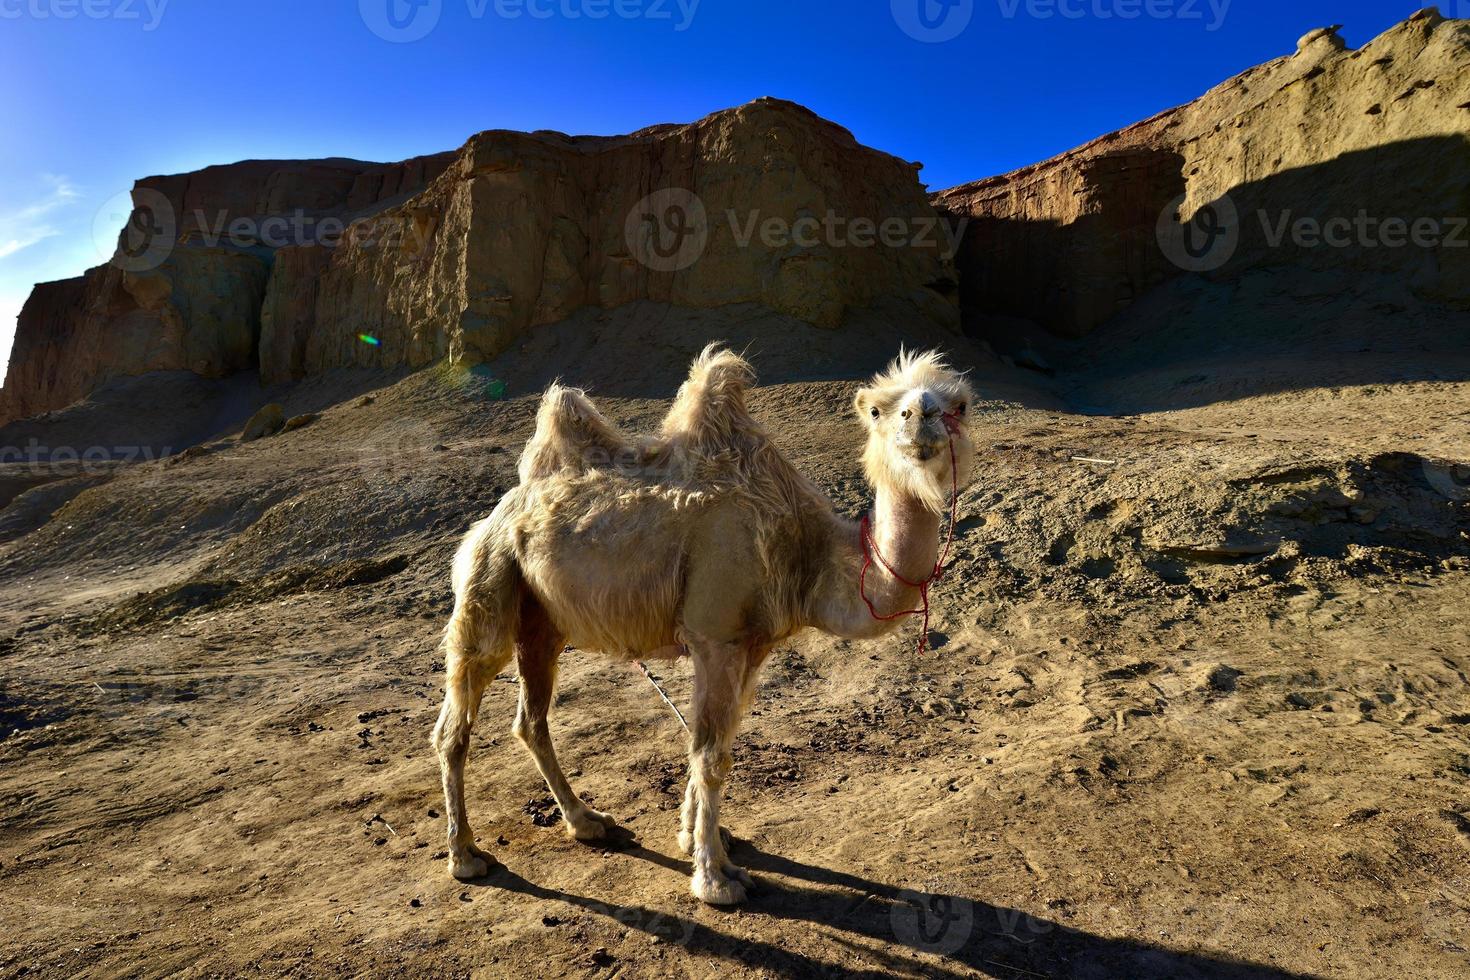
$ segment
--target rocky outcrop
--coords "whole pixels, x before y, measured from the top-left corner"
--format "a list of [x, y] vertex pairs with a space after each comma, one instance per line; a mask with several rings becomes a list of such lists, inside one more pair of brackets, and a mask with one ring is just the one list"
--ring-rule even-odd
[[281, 248], [275, 253], [273, 268], [261, 311], [259, 361], [262, 378], [268, 381], [297, 378], [304, 375], [306, 347], [314, 324], [319, 282], [329, 263], [331, 248], [314, 244]]
[[[258, 161], [139, 181], [120, 259], [78, 280], [41, 289], [23, 317], [0, 420], [66, 405], [109, 377], [180, 366], [211, 376], [258, 366], [263, 382], [279, 382], [346, 366], [422, 366], [444, 357], [490, 358], [534, 326], [564, 319], [580, 308], [652, 300], [696, 308], [754, 302], [823, 326], [836, 327], [847, 308], [894, 296], [909, 298], [928, 315], [957, 324], [950, 242], [910, 163], [859, 145], [848, 132], [791, 103], [764, 99], [687, 125], [660, 126], [617, 138], [495, 131], [475, 135], [459, 152], [387, 166], [340, 160], [293, 163]], [[167, 256], [160, 265], [134, 271], [139, 253]], [[166, 228], [164, 246], [134, 238]]]
[[136, 204], [156, 195], [167, 205], [181, 242], [254, 241], [272, 248], [271, 237], [296, 244], [334, 237], [333, 229], [401, 202], [424, 188], [450, 165], [455, 154], [443, 153], [386, 165], [345, 159], [306, 161], [246, 161], [234, 164], [213, 166], [187, 174], [144, 178], [137, 183], [133, 195]]
[[[615, 307], [640, 299], [706, 308], [750, 301], [819, 325], [836, 327], [849, 306], [865, 307], [881, 297], [913, 295], [941, 317], [955, 318], [954, 308], [929, 302], [936, 290], [954, 288], [946, 241], [911, 164], [859, 145], [850, 133], [791, 103], [765, 99], [685, 125], [656, 127], [624, 137], [604, 138], [494, 131], [472, 137], [449, 170], [424, 193], [376, 218], [334, 251], [317, 282], [313, 320], [294, 319], [293, 338], [307, 337], [302, 370], [311, 374], [339, 366], [423, 365], [446, 356], [490, 358], [534, 326], [565, 319], [581, 306]], [[281, 294], [304, 297], [312, 268], [278, 284]], [[886, 220], [897, 223], [888, 245], [864, 236], [862, 220], [876, 227]]]
[[239, 437], [241, 443], [250, 442], [279, 433], [287, 425], [283, 406], [278, 403], [269, 403], [257, 411], [246, 423]]
[[[195, 174], [141, 179], [133, 190], [134, 212], [121, 236], [116, 259], [77, 278], [38, 286], [21, 311], [0, 407], [0, 423], [70, 405], [110, 379], [159, 371], [186, 370], [204, 377], [221, 377], [257, 367], [263, 305], [278, 253], [295, 251], [281, 245], [303, 237], [313, 241], [405, 199], [445, 170], [452, 153], [387, 165], [341, 160], [296, 162], [254, 161], [208, 168]], [[274, 294], [272, 312], [286, 301]]]
[[110, 265], [91, 270], [84, 277], [38, 286], [22, 310], [0, 406], [0, 421], [27, 417], [71, 404], [111, 378], [168, 370], [187, 370], [205, 377], [220, 377], [254, 367], [255, 326], [269, 271], [266, 261], [244, 252], [220, 248], [176, 249], [158, 268], [134, 273]]
[[[692, 309], [751, 303], [824, 327], [838, 327], [847, 311], [901, 298], [919, 315], [955, 325], [958, 305], [976, 317], [1021, 317], [1081, 337], [1185, 269], [1228, 278], [1253, 268], [1292, 262], [1354, 277], [1391, 276], [1425, 300], [1470, 306], [1470, 247], [1394, 247], [1381, 236], [1428, 220], [1442, 237], [1470, 235], [1454, 221], [1470, 213], [1470, 23], [1426, 10], [1354, 52], [1329, 28], [1302, 37], [1295, 53], [1242, 74], [1199, 99], [1039, 165], [928, 196], [916, 176], [917, 165], [862, 146], [845, 130], [792, 103], [767, 98], [684, 125], [665, 125], [614, 138], [492, 131], [473, 136], [459, 151], [387, 165], [345, 160], [248, 162], [139, 182], [117, 259], [77, 280], [40, 286], [20, 318], [0, 422], [67, 405], [112, 377], [176, 368], [214, 378], [254, 367], [269, 384], [343, 367], [419, 367], [444, 358], [484, 359], [578, 310], [653, 301]], [[1294, 233], [1302, 218], [1322, 229], [1361, 216], [1374, 223], [1374, 241], [1311, 242]]]
[[[1470, 21], [1447, 21], [1434, 10], [1424, 10], [1357, 51], [1349, 50], [1332, 27], [1302, 37], [1295, 53], [1239, 75], [1197, 100], [1029, 168], [937, 193], [935, 206], [968, 223], [958, 260], [963, 306], [976, 317], [998, 314], [1028, 318], [1064, 335], [1081, 336], [1137, 300], [1153, 286], [1188, 269], [1228, 278], [1251, 268], [1295, 262], [1362, 276], [1387, 275], [1410, 281], [1419, 296], [1441, 302], [1470, 304], [1470, 248], [1394, 246], [1398, 225], [1384, 222], [1431, 220], [1445, 234], [1470, 210]], [[1201, 219], [1194, 233], [1197, 258], [1161, 245], [1159, 220], [1177, 215], [1186, 224]], [[1347, 219], [1353, 225], [1344, 245], [1316, 241], [1310, 230]], [[1183, 234], [1177, 223], [1163, 235]]]

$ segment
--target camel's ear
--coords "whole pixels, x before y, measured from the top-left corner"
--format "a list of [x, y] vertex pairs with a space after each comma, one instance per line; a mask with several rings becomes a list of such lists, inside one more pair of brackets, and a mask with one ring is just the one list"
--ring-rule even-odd
[[875, 403], [872, 390], [865, 388], [858, 391], [854, 400], [854, 407], [859, 417], [865, 423], [870, 425], [873, 420], [873, 414]]

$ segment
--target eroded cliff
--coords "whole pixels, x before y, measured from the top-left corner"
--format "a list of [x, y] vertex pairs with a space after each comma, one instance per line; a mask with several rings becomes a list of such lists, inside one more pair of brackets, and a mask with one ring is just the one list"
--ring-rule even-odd
[[792, 103], [765, 98], [685, 125], [663, 125], [618, 138], [493, 131], [474, 136], [457, 152], [386, 166], [343, 161], [253, 162], [140, 181], [115, 261], [76, 280], [40, 287], [22, 316], [0, 421], [66, 405], [112, 377], [180, 367], [211, 377], [257, 367], [267, 384], [346, 367], [422, 366], [447, 356], [479, 359], [497, 354], [534, 326], [565, 319], [582, 306], [611, 308], [642, 299], [700, 308], [752, 302], [821, 326], [837, 327], [847, 309], [891, 297], [907, 298], [926, 315], [957, 325], [951, 243], [911, 164], [861, 145], [845, 130]]
[[[1363, 276], [1387, 275], [1410, 281], [1416, 294], [1430, 301], [1470, 304], [1470, 239], [1461, 223], [1470, 206], [1470, 21], [1449, 21], [1427, 8], [1358, 50], [1350, 50], [1332, 27], [1303, 36], [1294, 54], [1247, 71], [1191, 102], [1032, 167], [936, 193], [933, 200], [943, 211], [968, 222], [958, 261], [963, 306], [977, 316], [1000, 314], [1034, 320], [1063, 335], [1082, 336], [1139, 299], [1153, 286], [1185, 270], [1228, 278], [1254, 267], [1291, 263]], [[1413, 240], [1416, 221], [1437, 243]], [[1176, 214], [1186, 227], [1158, 227]], [[1188, 232], [1192, 243], [1165, 240]]]
[[900, 296], [921, 316], [957, 325], [960, 305], [981, 334], [988, 317], [1021, 317], [1064, 335], [1083, 336], [1183, 271], [1231, 281], [1248, 270], [1290, 264], [1369, 284], [1378, 276], [1425, 302], [1470, 307], [1470, 25], [1425, 9], [1355, 52], [1329, 27], [1302, 38], [1295, 53], [1243, 73], [1190, 103], [1023, 170], [927, 195], [912, 164], [861, 145], [845, 130], [792, 103], [766, 98], [683, 125], [665, 125], [614, 138], [492, 131], [475, 135], [458, 151], [386, 165], [344, 160], [254, 161], [139, 182], [115, 260], [75, 280], [40, 285], [23, 311], [0, 408], [0, 422], [68, 405], [112, 378], [180, 368], [211, 378], [254, 369], [270, 384], [349, 367], [419, 367], [444, 358], [492, 358], [535, 328], [589, 307], [609, 309], [642, 299], [696, 309], [748, 302], [822, 326], [840, 327], [846, 311]]

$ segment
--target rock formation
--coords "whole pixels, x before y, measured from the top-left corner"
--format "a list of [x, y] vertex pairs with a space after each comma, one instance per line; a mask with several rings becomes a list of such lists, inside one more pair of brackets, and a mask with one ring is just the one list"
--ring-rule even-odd
[[[277, 251], [264, 237], [294, 235], [293, 221], [312, 235], [380, 210], [399, 202], [444, 171], [452, 155], [444, 154], [387, 166], [342, 160], [300, 162], [252, 161], [206, 169], [193, 174], [143, 179], [133, 190], [135, 211], [121, 235], [118, 258], [75, 279], [38, 285], [21, 312], [0, 407], [0, 423], [69, 405], [111, 378], [182, 369], [210, 378], [256, 368], [262, 308]], [[274, 215], [284, 226], [268, 224]]]
[[[117, 258], [81, 278], [38, 286], [21, 316], [0, 411], [0, 423], [68, 405], [112, 378], [178, 368], [212, 378], [254, 369], [268, 385], [344, 367], [419, 367], [446, 357], [476, 360], [494, 356], [539, 325], [565, 320], [577, 310], [651, 300], [694, 309], [748, 302], [822, 326], [838, 327], [846, 312], [898, 297], [939, 322], [957, 324], [956, 293], [972, 325], [990, 317], [1019, 317], [1081, 337], [1184, 269], [1227, 278], [1251, 268], [1293, 263], [1360, 277], [1390, 276], [1427, 302], [1470, 306], [1470, 247], [1393, 247], [1383, 237], [1428, 219], [1442, 236], [1470, 237], [1453, 223], [1470, 212], [1470, 24], [1424, 10], [1355, 52], [1330, 27], [1304, 36], [1294, 54], [1246, 72], [1188, 104], [1021, 171], [926, 196], [914, 165], [859, 145], [849, 132], [793, 104], [767, 98], [684, 125], [661, 125], [619, 138], [494, 131], [477, 134], [458, 151], [386, 165], [344, 160], [254, 161], [139, 182]], [[1320, 228], [1345, 219], [1352, 230], [1345, 246], [1302, 241], [1294, 224], [1305, 217]], [[1174, 254], [1160, 235], [1201, 230], [1209, 255]]]
[[[952, 289], [953, 279], [937, 214], [926, 200], [913, 165], [859, 145], [848, 132], [791, 103], [764, 99], [685, 125], [658, 126], [616, 139], [492, 131], [472, 137], [446, 172], [420, 196], [380, 216], [328, 257], [298, 255], [273, 278], [267, 301], [272, 322], [261, 338], [272, 381], [289, 375], [279, 369], [303, 341], [301, 369], [310, 374], [338, 366], [422, 365], [446, 356], [492, 357], [532, 326], [563, 320], [581, 306], [615, 307], [640, 299], [704, 308], [752, 301], [813, 323], [836, 327], [848, 306], [865, 307], [881, 297], [915, 295], [923, 306], [955, 319], [925, 288]], [[845, 223], [897, 219], [905, 229], [902, 245], [866, 248]], [[822, 225], [830, 217], [844, 225], [830, 232]], [[803, 218], [818, 224], [803, 231], [795, 226]], [[771, 218], [777, 222], [775, 235], [762, 233]]]
[[[40, 287], [22, 314], [0, 421], [67, 405], [110, 377], [181, 367], [211, 377], [256, 367], [269, 384], [342, 367], [422, 366], [447, 356], [479, 359], [495, 355], [533, 326], [564, 319], [582, 306], [610, 308], [640, 299], [704, 308], [751, 301], [823, 326], [837, 327], [846, 308], [903, 296], [934, 317], [958, 324], [947, 230], [916, 178], [916, 165], [859, 145], [847, 131], [792, 103], [765, 99], [685, 125], [666, 125], [612, 138], [492, 131], [476, 135], [458, 152], [385, 166], [337, 160], [304, 163], [252, 162], [139, 182], [119, 258], [77, 280]], [[139, 230], [166, 229], [166, 241], [137, 241]], [[886, 239], [880, 227], [885, 220], [899, 224]]]
[[220, 377], [253, 367], [254, 324], [270, 269], [264, 260], [243, 252], [218, 248], [178, 249], [157, 268], [135, 274], [109, 265], [90, 270], [84, 277], [39, 285], [22, 308], [0, 408], [0, 421], [23, 418], [73, 403], [111, 378], [164, 370], [188, 370], [205, 377]]
[[[963, 306], [968, 312], [1023, 317], [1065, 335], [1082, 336], [1135, 301], [1152, 287], [1183, 270], [1159, 245], [1158, 218], [1177, 210], [1185, 223], [1213, 204], [1239, 233], [1194, 270], [1226, 278], [1252, 267], [1289, 263], [1405, 279], [1424, 300], [1470, 305], [1470, 247], [1397, 247], [1399, 222], [1433, 221], [1446, 236], [1470, 207], [1470, 21], [1449, 21], [1427, 8], [1355, 52], [1330, 27], [1302, 37], [1294, 54], [1247, 71], [1192, 102], [1028, 168], [937, 193], [935, 204], [952, 215], [969, 219], [958, 262]], [[1314, 240], [1310, 230], [1336, 220], [1340, 245]], [[1305, 240], [1291, 230], [1307, 218]], [[1343, 238], [1341, 220], [1353, 225]]]

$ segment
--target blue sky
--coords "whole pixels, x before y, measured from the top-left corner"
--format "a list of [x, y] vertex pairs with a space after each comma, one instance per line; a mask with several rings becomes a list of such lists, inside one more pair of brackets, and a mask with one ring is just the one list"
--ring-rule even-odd
[[1186, 100], [1245, 68], [1289, 52], [1308, 29], [1342, 22], [1347, 42], [1356, 47], [1412, 13], [1419, 4], [1389, 0], [723, 0], [0, 0], [0, 338], [0, 356], [7, 359], [16, 316], [33, 282], [70, 277], [107, 258], [93, 239], [100, 212], [104, 245], [122, 222], [108, 218], [135, 178], [249, 158], [348, 157], [385, 161], [458, 147], [473, 131], [504, 128], [611, 134], [662, 122], [685, 121], [768, 94], [794, 100], [850, 128], [862, 142], [926, 164], [921, 178], [936, 189], [1024, 166]]

